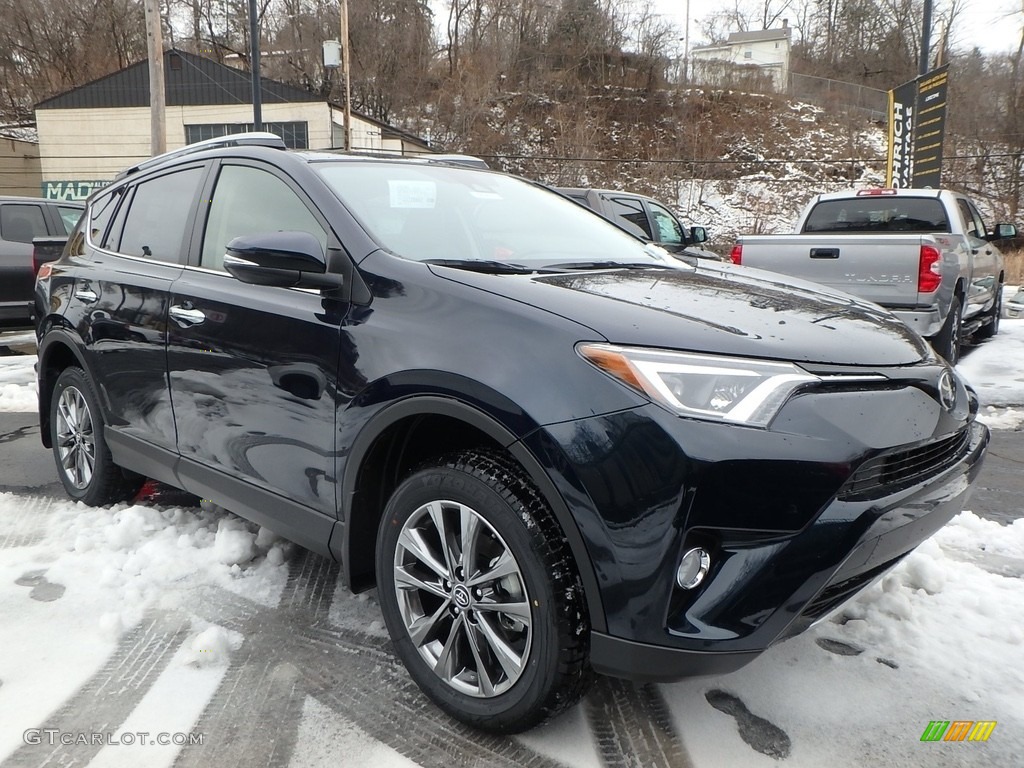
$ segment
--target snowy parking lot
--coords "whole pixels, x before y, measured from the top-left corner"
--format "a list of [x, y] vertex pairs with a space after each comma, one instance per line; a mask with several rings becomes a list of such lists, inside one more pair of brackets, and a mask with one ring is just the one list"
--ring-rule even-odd
[[[878, 583], [808, 633], [775, 646], [754, 663], [731, 675], [653, 686], [601, 679], [582, 703], [559, 719], [518, 738], [482, 736], [442, 715], [421, 695], [391, 651], [373, 593], [352, 597], [339, 582], [337, 566], [221, 509], [193, 507], [186, 496], [98, 509], [74, 504], [51, 492], [0, 492], [0, 757], [1, 765], [179, 766], [700, 766], [1024, 766], [1024, 509], [964, 512]], [[983, 419], [996, 431], [1024, 435], [1024, 320], [1006, 321], [998, 337], [968, 351], [958, 368], [980, 393]], [[0, 410], [15, 415], [35, 410], [31, 334], [0, 340], [18, 353], [0, 357]], [[996, 722], [988, 741], [926, 742], [920, 739], [931, 721]], [[0, 467], [15, 442], [29, 446], [41, 463], [52, 461], [27, 417], [0, 432]]]

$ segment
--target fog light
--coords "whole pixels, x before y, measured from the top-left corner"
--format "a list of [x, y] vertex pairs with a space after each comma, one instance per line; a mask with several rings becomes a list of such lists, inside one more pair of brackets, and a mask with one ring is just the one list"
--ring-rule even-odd
[[710, 557], [707, 551], [701, 548], [693, 548], [686, 552], [681, 559], [677, 571], [676, 580], [679, 587], [688, 590], [697, 587], [704, 579], [710, 567]]

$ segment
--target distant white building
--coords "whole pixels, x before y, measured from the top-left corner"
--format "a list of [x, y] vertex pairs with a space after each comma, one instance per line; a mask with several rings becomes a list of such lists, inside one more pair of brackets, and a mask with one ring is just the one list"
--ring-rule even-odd
[[[38, 134], [37, 184], [44, 197], [67, 200], [82, 199], [114, 178], [120, 171], [149, 157], [151, 124], [148, 61], [142, 61], [35, 105]], [[168, 151], [205, 139], [252, 130], [252, 75], [201, 56], [176, 49], [164, 52], [166, 108], [166, 144]], [[261, 79], [263, 129], [280, 135], [288, 147], [296, 149], [324, 149], [341, 147], [344, 142], [344, 109], [318, 95], [266, 78]], [[415, 135], [352, 111], [352, 150], [403, 155], [431, 152], [428, 142]]]
[[740, 86], [744, 81], [761, 79], [776, 91], [787, 91], [789, 74], [792, 30], [784, 20], [782, 28], [748, 32], [732, 32], [724, 44], [693, 48], [691, 52], [691, 80], [699, 85], [726, 87]]

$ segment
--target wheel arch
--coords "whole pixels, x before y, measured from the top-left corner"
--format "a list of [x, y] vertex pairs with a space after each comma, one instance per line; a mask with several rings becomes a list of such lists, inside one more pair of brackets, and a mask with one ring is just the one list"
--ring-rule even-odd
[[50, 409], [49, 405], [55, 383], [61, 372], [69, 367], [76, 366], [86, 370], [84, 358], [73, 336], [65, 331], [53, 329], [47, 333], [38, 352], [37, 370], [38, 388], [38, 404], [40, 428], [40, 435], [43, 445], [48, 448], [53, 447], [50, 435]]
[[[404, 399], [384, 408], [360, 431], [354, 442], [345, 465], [341, 486], [342, 535], [331, 538], [331, 551], [341, 562], [346, 583], [357, 593], [375, 585], [374, 562], [378, 525], [387, 499], [405, 475], [424, 460], [461, 448], [490, 447], [504, 451], [515, 460], [538, 489], [552, 511], [561, 532], [569, 545], [583, 584], [592, 628], [603, 632], [606, 624], [598, 583], [585, 542], [567, 505], [541, 463], [511, 430], [472, 404], [451, 397], [425, 395]], [[427, 441], [427, 435], [444, 434], [444, 439]]]

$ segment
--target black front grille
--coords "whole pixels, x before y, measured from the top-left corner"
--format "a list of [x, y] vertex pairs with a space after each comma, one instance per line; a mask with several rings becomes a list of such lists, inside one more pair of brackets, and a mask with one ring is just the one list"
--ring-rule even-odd
[[846, 501], [865, 500], [889, 494], [935, 475], [954, 464], [968, 450], [970, 442], [970, 428], [968, 427], [949, 437], [907, 449], [897, 449], [877, 456], [863, 463], [848, 480], [838, 494], [838, 499]]
[[906, 555], [902, 555], [886, 563], [837, 583], [829, 585], [812, 601], [803, 609], [802, 616], [810, 619], [815, 620], [825, 615], [850, 598], [877, 577], [896, 565]]

